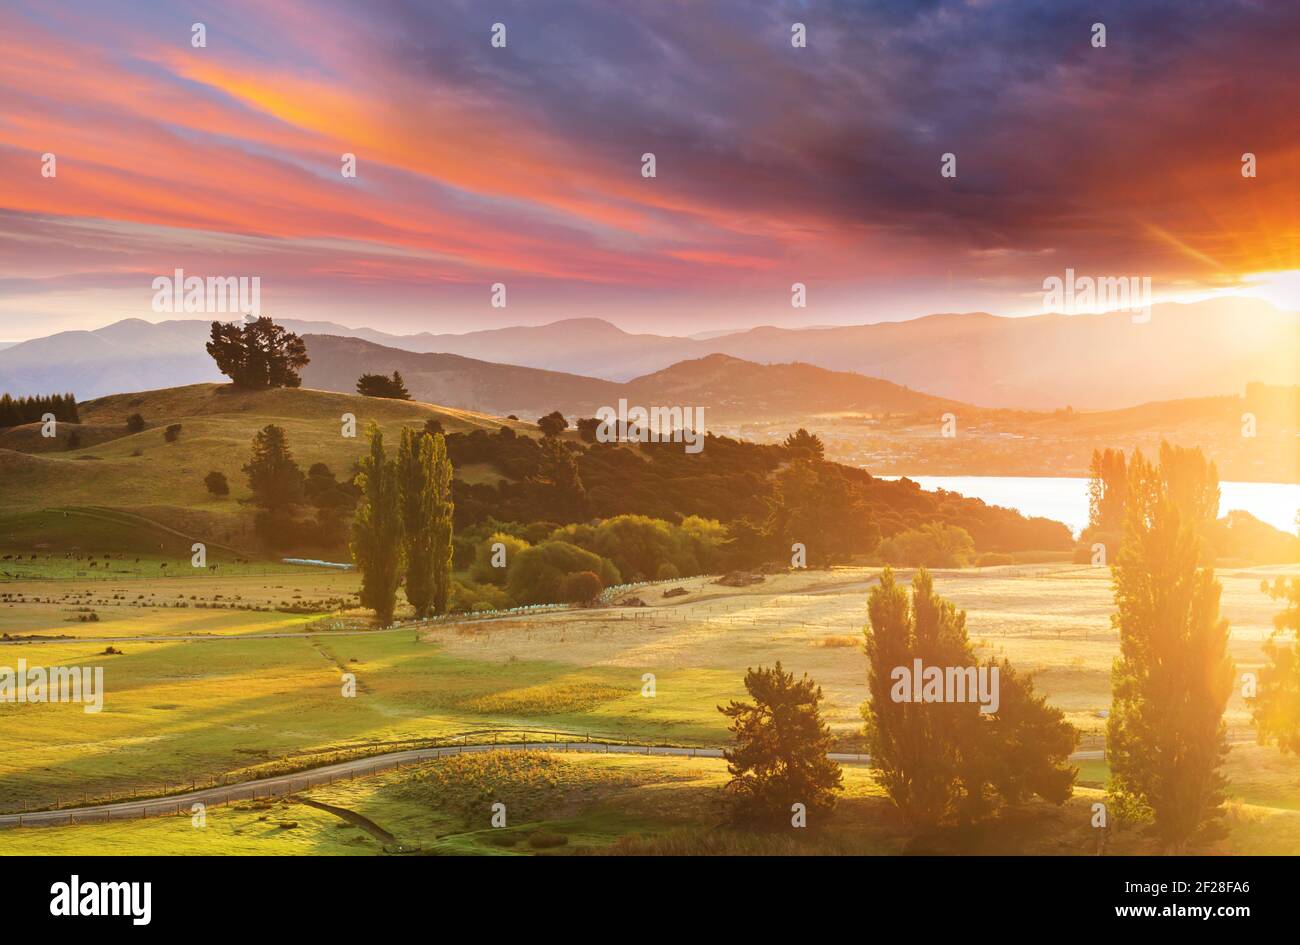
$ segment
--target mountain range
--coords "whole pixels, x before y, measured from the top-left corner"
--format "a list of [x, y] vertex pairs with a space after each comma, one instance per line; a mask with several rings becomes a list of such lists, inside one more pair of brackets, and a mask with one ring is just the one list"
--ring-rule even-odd
[[[1227, 297], [1199, 302], [1157, 304], [1145, 323], [1126, 313], [1005, 317], [983, 313], [939, 314], [906, 321], [835, 327], [801, 328], [760, 327], [730, 333], [685, 337], [630, 333], [597, 318], [570, 319], [533, 327], [509, 327], [455, 334], [394, 335], [368, 328], [354, 329], [332, 323], [276, 319], [297, 333], [354, 338], [406, 352], [440, 354], [623, 383], [683, 362], [723, 354], [758, 364], [802, 363], [834, 371], [853, 372], [949, 399], [989, 407], [1111, 409], [1159, 400], [1240, 393], [1249, 382], [1291, 383], [1300, 357], [1300, 314], [1281, 311], [1263, 300]], [[0, 349], [0, 389], [16, 394], [70, 390], [82, 398], [220, 379], [203, 346], [210, 326], [206, 320], [173, 320], [155, 323], [130, 318], [94, 331], [63, 332]]]
[[761, 365], [718, 353], [676, 363], [668, 368], [622, 383], [562, 372], [495, 363], [451, 354], [402, 351], [357, 338], [308, 334], [303, 336], [311, 361], [302, 371], [304, 386], [321, 390], [353, 392], [360, 373], [400, 374], [413, 397], [420, 401], [504, 416], [514, 414], [529, 420], [556, 409], [568, 416], [591, 416], [601, 406], [616, 406], [620, 398], [632, 405], [705, 406], [709, 425], [742, 423], [760, 417], [771, 419], [800, 418], [822, 413], [922, 413], [934, 415], [966, 405], [911, 390], [884, 380], [802, 364]]

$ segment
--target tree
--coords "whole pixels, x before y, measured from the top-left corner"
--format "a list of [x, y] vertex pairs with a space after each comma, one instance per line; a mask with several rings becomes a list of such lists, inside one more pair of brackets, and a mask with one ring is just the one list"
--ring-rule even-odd
[[1217, 520], [1220, 501], [1219, 477], [1214, 462], [1208, 462], [1200, 449], [1174, 446], [1162, 440], [1159, 449], [1159, 471], [1163, 486], [1184, 521], [1198, 529]]
[[373, 424], [370, 430], [370, 451], [362, 461], [358, 481], [362, 495], [353, 526], [352, 555], [362, 575], [360, 598], [362, 606], [373, 609], [380, 626], [391, 625], [396, 605], [396, 591], [401, 575], [403, 560], [403, 532], [401, 493], [396, 463], [386, 458], [382, 432]]
[[821, 718], [819, 708], [823, 693], [806, 674], [798, 681], [777, 662], [774, 668], [749, 669], [743, 682], [753, 702], [732, 701], [718, 709], [732, 721], [729, 727], [735, 738], [735, 746], [724, 753], [731, 778], [725, 789], [732, 801], [732, 817], [739, 822], [773, 826], [790, 820], [793, 804], [803, 804], [808, 815], [826, 815], [834, 808], [836, 792], [842, 789], [842, 774], [838, 765], [827, 756], [832, 744], [830, 728]]
[[1100, 532], [1119, 532], [1123, 526], [1125, 498], [1127, 480], [1125, 456], [1122, 450], [1107, 449], [1103, 451], [1094, 450], [1090, 465], [1089, 502], [1089, 526]]
[[164, 432], [164, 438], [166, 442], [173, 443], [178, 440], [182, 429], [182, 425], [178, 423], [167, 425]]
[[801, 427], [794, 433], [788, 436], [783, 443], [785, 448], [794, 452], [804, 459], [815, 461], [822, 461], [824, 457], [824, 445], [820, 438]]
[[[765, 527], [777, 556], [789, 556], [794, 542], [805, 544], [810, 565], [824, 567], [847, 559], [855, 548], [870, 549], [878, 543], [879, 530], [870, 520], [864, 503], [853, 493], [840, 468], [811, 458], [815, 453], [812, 447], [805, 445], [798, 448], [798, 458], [776, 476]], [[819, 450], [821, 443], [811, 436]]]
[[1189, 504], [1184, 471], [1197, 465], [1193, 458], [1163, 452], [1182, 467], [1182, 471], [1154, 467], [1138, 451], [1130, 461], [1124, 536], [1112, 573], [1117, 612], [1111, 620], [1119, 632], [1120, 654], [1112, 671], [1113, 704], [1107, 725], [1107, 751], [1111, 764], [1111, 793], [1120, 811], [1152, 818], [1155, 833], [1166, 847], [1180, 853], [1195, 839], [1209, 839], [1219, 834], [1225, 782], [1220, 769], [1228, 750], [1223, 713], [1232, 688], [1233, 664], [1228, 652], [1228, 623], [1218, 615], [1221, 587], [1210, 568], [1198, 568], [1200, 551], [1195, 518], [1185, 512], [1204, 507], [1198, 499]]
[[[1283, 602], [1283, 610], [1274, 616], [1275, 630], [1263, 647], [1268, 661], [1261, 670], [1258, 683], [1258, 694], [1252, 705], [1252, 712], [1260, 743], [1276, 742], [1282, 751], [1300, 754], [1300, 660], [1297, 653], [1296, 637], [1300, 635], [1300, 578], [1285, 579], [1278, 576], [1271, 588], [1266, 581], [1261, 583], [1261, 589], [1272, 598]], [[1291, 635], [1290, 642], [1282, 638], [1289, 631]]]
[[140, 413], [134, 413], [127, 417], [126, 426], [128, 432], [135, 433], [143, 431], [145, 427], [145, 421], [143, 417]]
[[453, 509], [450, 498], [451, 466], [446, 454], [444, 438], [404, 428], [397, 461], [404, 533], [406, 566], [406, 596], [420, 619], [431, 613], [446, 613], [451, 590], [452, 522]]
[[418, 619], [428, 617], [432, 605], [433, 587], [433, 550], [432, 437], [422, 433], [418, 435], [410, 427], [403, 427], [396, 465], [399, 486], [406, 567], [405, 594]]
[[273, 423], [263, 428], [254, 438], [250, 460], [241, 470], [247, 475], [254, 503], [270, 512], [285, 513], [300, 502], [303, 496], [303, 476], [288, 447], [285, 431]]
[[445, 433], [443, 425], [437, 418], [431, 418], [425, 421], [424, 432], [433, 435], [440, 435]]
[[207, 474], [204, 480], [207, 491], [214, 496], [223, 497], [229, 494], [229, 485], [226, 477], [222, 472], [216, 471], [212, 471]]
[[454, 547], [454, 504], [452, 498], [452, 485], [454, 477], [454, 470], [446, 449], [445, 436], [432, 436], [433, 558], [433, 606], [436, 614], [447, 613], [451, 602]]
[[564, 430], [568, 428], [568, 422], [560, 412], [556, 410], [544, 416], [538, 420], [538, 425], [544, 437], [552, 437], [559, 436]]
[[[969, 821], [990, 811], [996, 803], [1016, 804], [1033, 795], [1060, 805], [1071, 795], [1076, 771], [1067, 763], [1079, 737], [1060, 710], [1048, 706], [1044, 697], [1035, 693], [1031, 680], [1016, 673], [1009, 661], [978, 663], [965, 628], [965, 614], [935, 593], [931, 576], [923, 568], [914, 576], [911, 600], [887, 567], [868, 597], [869, 628], [865, 635], [870, 700], [862, 706], [867, 746], [879, 783], [910, 823], [928, 829], [953, 820]], [[939, 670], [945, 679], [966, 681], [954, 698], [905, 699], [898, 685], [919, 663], [928, 672]], [[982, 673], [993, 701], [982, 706], [971, 689]]]
[[905, 589], [895, 583], [893, 571], [886, 567], [868, 597], [869, 630], [865, 642], [870, 700], [862, 706], [867, 747], [878, 781], [910, 824], [931, 828], [953, 817], [957, 810], [962, 738], [957, 727], [968, 729], [979, 708], [970, 703], [920, 703], [893, 699], [894, 669], [911, 667], [917, 658], [926, 666], [965, 666], [975, 661], [964, 628], [964, 615], [934, 594], [931, 576], [922, 569], [914, 578], [911, 604]]
[[593, 418], [581, 418], [576, 421], [576, 428], [582, 441], [591, 444], [598, 442], [598, 431], [602, 423], [600, 419], [592, 417]]
[[74, 430], [69, 433], [66, 443], [67, 450], [76, 450], [80, 448], [82, 444], [82, 438], [79, 431]]
[[395, 369], [391, 378], [380, 374], [369, 374], [363, 373], [357, 382], [356, 387], [357, 392], [365, 396], [410, 401], [412, 398], [399, 372]]
[[588, 510], [588, 498], [577, 465], [575, 457], [563, 440], [553, 436], [543, 437], [537, 473], [533, 479], [533, 483], [542, 487], [549, 506], [563, 519], [571, 521], [585, 518]]
[[277, 325], [268, 317], [260, 317], [242, 324], [213, 322], [206, 350], [214, 359], [220, 372], [229, 377], [237, 387], [253, 390], [281, 387], [298, 388], [302, 381], [297, 371], [309, 363], [304, 342], [299, 336]]

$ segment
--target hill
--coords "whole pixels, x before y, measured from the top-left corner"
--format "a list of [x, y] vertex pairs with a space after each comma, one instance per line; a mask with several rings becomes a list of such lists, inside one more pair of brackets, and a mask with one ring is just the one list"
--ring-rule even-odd
[[494, 363], [453, 355], [401, 351], [358, 339], [309, 334], [304, 338], [311, 361], [303, 371], [304, 382], [318, 389], [351, 393], [361, 372], [388, 374], [398, 369], [410, 391], [418, 399], [502, 415], [516, 414], [530, 419], [557, 409], [567, 416], [593, 416], [601, 406], [615, 406], [621, 397], [631, 404], [704, 406], [708, 424], [731, 423], [758, 418], [774, 422], [784, 419], [800, 420], [822, 412], [839, 413], [850, 411], [914, 413], [924, 411], [929, 416], [965, 405], [916, 392], [892, 383], [847, 372], [835, 372], [805, 364], [762, 365], [719, 354], [681, 363], [623, 384], [570, 374]]
[[302, 370], [303, 382], [316, 389], [352, 393], [361, 373], [389, 374], [398, 369], [414, 398], [430, 403], [437, 403], [504, 416], [515, 414], [532, 419], [559, 407], [570, 411], [616, 401], [618, 386], [608, 381], [553, 371], [490, 362], [451, 354], [408, 352], [355, 338], [309, 334], [303, 336], [311, 362]]
[[[355, 337], [398, 350], [443, 354], [621, 382], [658, 372], [676, 363], [719, 353], [761, 364], [796, 362], [878, 378], [944, 398], [989, 407], [1047, 409], [1115, 409], [1153, 401], [1240, 393], [1247, 383], [1293, 384], [1300, 357], [1300, 315], [1251, 298], [1224, 297], [1188, 304], [1155, 304], [1148, 322], [1136, 323], [1128, 313], [1004, 317], [981, 313], [939, 314], [905, 321], [811, 328], [761, 327], [706, 337], [676, 337], [626, 332], [601, 318], [568, 319], [541, 326], [520, 326], [454, 334], [422, 333], [402, 336], [326, 323], [276, 319], [298, 333]], [[140, 386], [168, 386], [218, 379], [202, 348], [210, 322], [175, 320], [154, 325], [133, 318], [93, 332], [66, 332], [0, 349], [0, 389], [15, 394], [70, 390], [82, 398]]]
[[[438, 419], [447, 431], [497, 430], [504, 422], [484, 415], [418, 403], [384, 400], [302, 389], [245, 392], [228, 385], [202, 384], [168, 389], [116, 395], [86, 402], [79, 407], [83, 424], [59, 424], [57, 439], [43, 439], [36, 423], [0, 432], [0, 513], [55, 507], [99, 506], [132, 511], [188, 533], [203, 532], [214, 542], [245, 548], [254, 544], [249, 525], [251, 510], [238, 501], [249, 497], [241, 467], [247, 461], [251, 440], [257, 431], [271, 422], [285, 428], [296, 459], [304, 471], [315, 462], [325, 462], [342, 479], [366, 450], [365, 427], [375, 421], [394, 441], [403, 425], [423, 426], [427, 419]], [[233, 493], [224, 499], [209, 495], [202, 480], [210, 470], [224, 473]], [[342, 437], [342, 414], [355, 414], [358, 434], [355, 438]], [[127, 416], [141, 413], [147, 428], [137, 434], [126, 431]], [[173, 443], [165, 442], [164, 429], [171, 423], [181, 423], [180, 437]], [[85, 429], [82, 448], [68, 450], [68, 436]]]
[[[587, 493], [585, 509], [562, 511], [545, 476], [535, 425], [425, 404], [306, 389], [247, 392], [228, 386], [204, 384], [100, 398], [80, 405], [83, 424], [59, 423], [58, 450], [39, 437], [34, 424], [8, 431], [0, 447], [0, 515], [27, 513], [43, 509], [90, 506], [133, 513], [187, 534], [201, 534], [214, 543], [247, 550], [258, 545], [252, 530], [253, 511], [242, 471], [254, 434], [269, 422], [282, 426], [300, 468], [323, 462], [344, 482], [366, 449], [364, 426], [375, 421], [393, 444], [403, 425], [422, 427], [427, 419], [437, 419], [448, 433], [448, 449], [456, 465], [455, 502], [458, 531], [493, 520], [563, 523], [637, 513], [674, 521], [695, 515], [728, 522], [765, 519], [778, 474], [800, 455], [786, 448], [710, 436], [701, 454], [687, 454], [680, 443], [627, 445], [582, 443], [572, 431], [567, 437]], [[824, 484], [845, 504], [841, 523], [855, 542], [868, 540], [869, 524], [887, 534], [935, 520], [966, 527], [981, 550], [1065, 549], [1071, 546], [1070, 532], [1059, 523], [1025, 517], [950, 493], [924, 492], [913, 483], [878, 480], [864, 471], [826, 464]], [[69, 450], [68, 437], [82, 425], [98, 432], [117, 430], [116, 437]], [[223, 472], [232, 487], [228, 497], [210, 496], [202, 482], [209, 471]], [[358, 437], [341, 436], [341, 416], [356, 416]], [[126, 418], [140, 412], [147, 427], [137, 434], [126, 431]], [[163, 432], [170, 423], [182, 426], [176, 442], [166, 442]]]

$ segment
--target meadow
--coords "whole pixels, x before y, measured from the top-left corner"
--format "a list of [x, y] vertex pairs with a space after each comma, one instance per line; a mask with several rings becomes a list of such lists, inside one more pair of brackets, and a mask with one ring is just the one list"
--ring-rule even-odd
[[[236, 610], [250, 600], [347, 598], [355, 588], [356, 575], [327, 569], [285, 567], [283, 578], [232, 572], [161, 578], [149, 573], [90, 579], [50, 575], [0, 582], [0, 624], [6, 632], [76, 638], [0, 644], [0, 664], [104, 666], [106, 695], [103, 712], [87, 715], [78, 704], [0, 705], [0, 811], [31, 810], [275, 774], [471, 731], [533, 728], [665, 744], [718, 746], [729, 739], [718, 705], [742, 696], [745, 668], [777, 661], [818, 681], [825, 694], [824, 712], [841, 750], [858, 749], [866, 665], [860, 646], [866, 597], [877, 570], [852, 568], [773, 575], [750, 587], [732, 589], [700, 577], [647, 586], [634, 592], [644, 604], [432, 624], [386, 631], [347, 629], [360, 619], [348, 607], [322, 615]], [[1082, 747], [1100, 747], [1110, 698], [1109, 672], [1116, 648], [1108, 571], [1087, 566], [1046, 564], [937, 572], [936, 590], [967, 610], [970, 637], [982, 654], [1001, 654], [1035, 673], [1036, 683], [1084, 734]], [[574, 755], [563, 764], [605, 787], [554, 792], [518, 826], [567, 836], [563, 850], [688, 842], [680, 833], [714, 821], [701, 812], [725, 777], [723, 763], [698, 759], [630, 759]], [[222, 852], [382, 852], [371, 832], [345, 827], [328, 811], [277, 801], [273, 811], [236, 807], [210, 810], [208, 831], [176, 831], [175, 820], [6, 831], [2, 847], [16, 853], [30, 843], [144, 852], [154, 849], [205, 852], [203, 837], [224, 838]], [[526, 852], [561, 850], [488, 838], [479, 811], [443, 810], [453, 780], [432, 795], [383, 787], [408, 775], [401, 772], [315, 790], [303, 795], [371, 818], [407, 848]], [[1300, 761], [1252, 744], [1246, 704], [1235, 695], [1227, 713], [1234, 745], [1229, 764], [1238, 827], [1229, 842], [1295, 851], [1291, 813], [1300, 807]], [[1287, 567], [1223, 571], [1223, 610], [1233, 627], [1232, 648], [1240, 672], [1258, 664], [1275, 605], [1259, 591], [1260, 579], [1298, 571]], [[865, 852], [895, 852], [904, 841], [866, 770], [849, 770], [850, 790], [827, 844], [858, 843]], [[1040, 806], [1022, 852], [1096, 842], [1061, 819], [1089, 795], [1084, 791], [1063, 811]], [[1101, 789], [1105, 763], [1084, 762], [1080, 782]], [[489, 792], [510, 789], [513, 762], [502, 761]], [[67, 621], [85, 599], [101, 621]], [[206, 607], [133, 607], [145, 601], [178, 602]], [[344, 673], [356, 676], [356, 697], [343, 695]], [[689, 814], [674, 815], [668, 797], [680, 797]], [[643, 694], [647, 673], [654, 676], [654, 697]], [[609, 771], [623, 787], [607, 792]]]

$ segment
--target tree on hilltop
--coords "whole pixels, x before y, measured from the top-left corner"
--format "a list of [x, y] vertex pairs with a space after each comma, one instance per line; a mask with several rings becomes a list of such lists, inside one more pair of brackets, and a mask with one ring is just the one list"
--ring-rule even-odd
[[253, 390], [281, 387], [296, 388], [302, 385], [298, 370], [310, 362], [301, 337], [277, 325], [268, 317], [260, 317], [242, 324], [213, 322], [206, 350], [213, 358], [222, 374], [230, 378], [237, 387]]
[[392, 376], [388, 377], [381, 374], [373, 374], [363, 373], [356, 383], [356, 391], [364, 396], [410, 401], [412, 398], [399, 371], [394, 370]]

